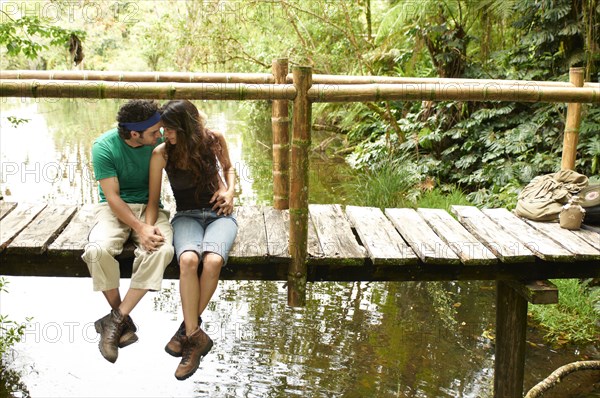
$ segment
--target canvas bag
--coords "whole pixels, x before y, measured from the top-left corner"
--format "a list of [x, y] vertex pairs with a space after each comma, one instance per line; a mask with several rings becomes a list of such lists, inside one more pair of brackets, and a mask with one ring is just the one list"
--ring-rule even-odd
[[514, 213], [521, 217], [536, 221], [558, 221], [558, 217], [563, 205], [567, 203], [570, 198], [588, 185], [588, 177], [571, 170], [561, 170], [559, 172], [535, 177], [521, 192], [518, 197], [517, 205]]

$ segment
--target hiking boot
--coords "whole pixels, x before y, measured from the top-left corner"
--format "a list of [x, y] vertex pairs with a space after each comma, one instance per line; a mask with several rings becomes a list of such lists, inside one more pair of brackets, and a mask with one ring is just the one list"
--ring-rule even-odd
[[125, 319], [125, 326], [122, 334], [119, 340], [118, 348], [123, 348], [138, 341], [138, 337], [135, 333], [137, 330], [137, 328], [132, 320], [132, 318], [128, 315]]
[[[185, 337], [185, 324], [183, 320], [181, 324], [176, 333], [172, 337], [165, 347], [165, 351], [171, 355], [175, 357], [182, 357], [182, 351], [183, 337]], [[200, 327], [202, 320], [200, 316], [198, 319], [198, 326]]]
[[118, 309], [113, 309], [109, 314], [95, 322], [95, 329], [100, 334], [99, 349], [104, 358], [113, 364], [117, 360], [118, 354], [118, 344], [119, 346], [121, 336], [126, 325], [125, 319]]
[[183, 337], [182, 359], [175, 372], [175, 377], [179, 380], [184, 380], [193, 375], [198, 368], [200, 363], [201, 357], [205, 356], [211, 349], [213, 345], [213, 342], [207, 334], [198, 326], [198, 329], [188, 336]]

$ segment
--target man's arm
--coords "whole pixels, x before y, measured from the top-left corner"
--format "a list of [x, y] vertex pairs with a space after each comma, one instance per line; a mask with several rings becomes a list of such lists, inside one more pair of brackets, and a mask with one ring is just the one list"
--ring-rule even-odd
[[110, 177], [99, 180], [100, 185], [108, 203], [111, 209], [118, 219], [133, 229], [140, 236], [140, 243], [145, 250], [150, 251], [154, 251], [164, 242], [164, 238], [156, 227], [147, 224], [138, 219], [133, 213], [129, 207], [120, 196], [119, 180], [115, 177]]

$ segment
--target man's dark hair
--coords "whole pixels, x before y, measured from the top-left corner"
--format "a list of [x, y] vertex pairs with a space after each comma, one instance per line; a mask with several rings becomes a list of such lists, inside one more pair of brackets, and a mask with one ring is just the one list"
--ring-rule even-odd
[[[139, 122], [147, 120], [158, 111], [158, 104], [152, 100], [131, 100], [121, 106], [117, 115], [117, 121], [119, 124], [124, 123], [130, 123]], [[118, 126], [118, 133], [122, 139], [131, 139], [131, 130], [121, 126]]]

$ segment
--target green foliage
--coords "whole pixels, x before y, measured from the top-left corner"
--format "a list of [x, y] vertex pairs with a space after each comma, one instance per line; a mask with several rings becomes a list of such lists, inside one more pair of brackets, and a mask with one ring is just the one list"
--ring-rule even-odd
[[[519, 190], [535, 176], [555, 172], [560, 166], [566, 108], [564, 104], [492, 102], [473, 103], [451, 102], [390, 102], [391, 114], [397, 117], [398, 132], [372, 107], [352, 105], [344, 117], [338, 119], [340, 126], [348, 132], [349, 142], [356, 146], [347, 161], [358, 170], [377, 169], [382, 162], [417, 162], [422, 176], [455, 186], [468, 193], [468, 199], [476, 205], [514, 207]], [[587, 2], [583, 8], [577, 8], [568, 0], [552, 1], [503, 1], [486, 0], [479, 2], [444, 1], [422, 13], [410, 8], [409, 2], [399, 1], [384, 14], [376, 41], [382, 46], [390, 46], [395, 39], [394, 60], [405, 63], [388, 69], [400, 73], [410, 61], [418, 63], [410, 67], [430, 75], [432, 64], [440, 76], [460, 70], [453, 57], [446, 57], [446, 53], [464, 53], [466, 63], [463, 77], [538, 80], [567, 80], [568, 67], [574, 62], [585, 62], [594, 67], [586, 53], [591, 42], [588, 36], [599, 30], [585, 28], [590, 24], [599, 28], [597, 19], [586, 13]], [[600, 111], [594, 108], [584, 112], [580, 136], [577, 170], [586, 175], [598, 174], [600, 154]], [[457, 37], [458, 29], [465, 29], [466, 35]], [[430, 62], [417, 54], [428, 54]], [[419, 26], [425, 21], [431, 22], [427, 27]], [[481, 59], [467, 57], [477, 53]], [[490, 26], [499, 32], [489, 31]]]
[[21, 371], [14, 370], [7, 367], [0, 361], [0, 397], [11, 397], [32, 398], [28, 389], [21, 380]]
[[577, 165], [580, 169], [589, 170], [591, 175], [599, 175], [600, 173], [600, 107], [595, 107], [593, 108], [588, 108], [587, 112], [583, 112], [580, 130], [580, 139], [578, 147], [579, 153], [580, 154]]
[[23, 124], [28, 123], [31, 119], [15, 117], [16, 116], [8, 116], [7, 119], [8, 120], [12, 127], [17, 127], [21, 124]]
[[[66, 46], [72, 33], [76, 35], [81, 39], [85, 37], [85, 32], [81, 30], [70, 30], [44, 23], [38, 16], [24, 16], [17, 19], [13, 19], [4, 14], [0, 28], [0, 45], [5, 47], [9, 56], [16, 56], [22, 53], [29, 59], [35, 59], [42, 51], [47, 49], [51, 46]], [[43, 44], [41, 39], [47, 39], [47, 44]]]
[[[20, 324], [9, 319], [6, 315], [0, 314], [0, 358], [16, 343], [20, 342], [25, 330], [25, 324]], [[0, 277], [0, 294], [9, 292], [6, 289], [8, 282], [4, 277]], [[26, 321], [30, 321], [29, 317]]]
[[570, 342], [585, 344], [597, 342], [600, 337], [600, 325], [598, 321], [600, 317], [600, 287], [589, 287], [586, 282], [582, 283], [575, 279], [555, 280], [551, 281], [559, 288], [559, 303], [551, 305], [529, 305], [529, 312], [533, 320], [547, 330], [545, 337], [549, 342], [560, 345]]

